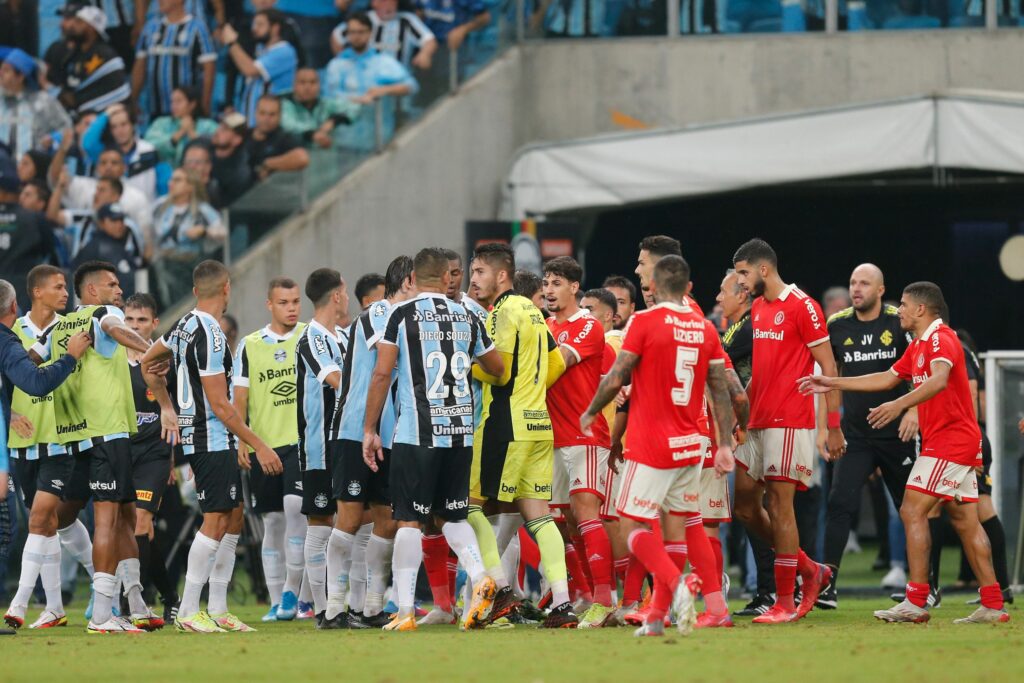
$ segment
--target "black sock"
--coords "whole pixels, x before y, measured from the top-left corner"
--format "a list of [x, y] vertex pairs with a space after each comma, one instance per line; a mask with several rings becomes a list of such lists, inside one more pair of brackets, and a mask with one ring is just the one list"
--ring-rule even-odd
[[162, 601], [177, 600], [177, 593], [176, 586], [172, 584], [166, 570], [165, 561], [165, 555], [159, 535], [155, 535], [153, 539], [149, 542], [150, 556], [150, 561], [149, 570], [154, 585], [160, 594]]
[[150, 582], [149, 570], [150, 562], [150, 543], [148, 535], [145, 534], [141, 535], [136, 535], [135, 538], [138, 548], [139, 553], [140, 575], [140, 581], [144, 594], [148, 587]]
[[940, 517], [928, 519], [929, 528], [931, 539], [931, 546], [929, 572], [929, 582], [934, 590], [940, 587], [939, 581], [942, 547], [944, 539], [944, 520]]
[[991, 545], [992, 561], [996, 577], [1001, 589], [1007, 589], [1009, 585], [1006, 550], [1006, 540], [1003, 526], [998, 516], [994, 516], [981, 524], [988, 536]]

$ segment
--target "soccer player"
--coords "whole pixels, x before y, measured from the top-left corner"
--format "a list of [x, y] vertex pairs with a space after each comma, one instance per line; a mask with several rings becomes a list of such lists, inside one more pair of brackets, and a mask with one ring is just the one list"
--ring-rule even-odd
[[[184, 316], [146, 352], [142, 362], [145, 368], [170, 358], [176, 375], [176, 393], [182, 450], [189, 460], [203, 522], [189, 549], [184, 592], [174, 626], [181, 632], [210, 633], [246, 629], [226, 611], [226, 604], [216, 605], [215, 571], [219, 583], [228, 583], [237, 537], [228, 538], [230, 525], [242, 502], [239, 467], [249, 467], [249, 460], [241, 462], [237, 456], [235, 436], [253, 448], [263, 474], [278, 475], [283, 469], [279, 457], [247, 426], [230, 401], [232, 357], [218, 320], [228, 307], [231, 291], [229, 270], [222, 263], [205, 259], [193, 269], [193, 289], [196, 299], [196, 307]], [[220, 622], [214, 620], [209, 612], [200, 610], [201, 591], [210, 582], [210, 607], [225, 609]], [[155, 394], [160, 382], [146, 380]], [[223, 540], [226, 551], [220, 551]]]
[[617, 275], [610, 275], [604, 280], [602, 287], [612, 293], [616, 300], [616, 309], [615, 330], [621, 332], [636, 309], [636, 288], [632, 281], [625, 277]]
[[570, 563], [569, 572], [579, 577], [588, 569], [592, 580], [593, 602], [579, 622], [585, 627], [603, 624], [615, 610], [612, 596], [613, 580], [613, 557], [609, 538], [600, 518], [600, 510], [605, 494], [608, 459], [611, 444], [608, 426], [603, 415], [599, 416], [589, 434], [580, 431], [579, 420], [599, 384], [604, 367], [606, 346], [603, 332], [598, 321], [578, 306], [576, 297], [583, 274], [582, 268], [572, 257], [557, 257], [544, 264], [544, 291], [548, 309], [554, 316], [546, 320], [561, 353], [567, 369], [548, 391], [547, 402], [554, 433], [555, 461], [551, 506], [564, 510], [569, 537], [578, 555], [583, 554], [586, 565], [578, 572]]
[[473, 397], [469, 378], [474, 357], [489, 375], [501, 377], [505, 367], [478, 318], [446, 296], [451, 280], [445, 250], [429, 248], [421, 250], [414, 259], [414, 282], [419, 295], [393, 308], [378, 347], [378, 357], [366, 402], [362, 456], [371, 470], [377, 470], [384, 453], [377, 427], [396, 365], [398, 369], [397, 395], [398, 421], [391, 453], [391, 493], [395, 519], [398, 523], [393, 555], [394, 580], [399, 612], [385, 630], [407, 631], [416, 629], [414, 599], [416, 578], [422, 559], [422, 525], [432, 515], [474, 584], [473, 599], [467, 609], [467, 624], [487, 617], [496, 591], [495, 582], [486, 573], [472, 527], [466, 522], [474, 430]]
[[[162, 436], [162, 417], [160, 405], [147, 383], [141, 365], [142, 353], [130, 348], [127, 353], [138, 431], [131, 436], [133, 486], [136, 494], [135, 539], [139, 549], [140, 578], [143, 588], [152, 580], [160, 594], [165, 624], [173, 623], [176, 616], [179, 599], [176, 585], [170, 581], [166, 570], [164, 553], [154, 533], [153, 517], [159, 510], [173, 470], [172, 446]], [[156, 301], [151, 295], [139, 293], [132, 296], [125, 303], [125, 324], [144, 339], [151, 340], [159, 324]], [[173, 425], [176, 419], [169, 416], [168, 422]]]
[[[8, 446], [26, 506], [29, 510], [28, 533], [23, 552], [18, 590], [4, 616], [5, 623], [14, 628], [23, 626], [29, 600], [40, 575], [46, 596], [46, 608], [29, 628], [49, 628], [67, 625], [60, 587], [60, 544], [57, 534], [57, 508], [71, 482], [74, 459], [57, 439], [52, 396], [36, 398], [14, 388]], [[31, 310], [14, 323], [12, 330], [28, 350], [43, 338], [62, 317], [57, 312], [65, 310], [68, 298], [64, 273], [54, 266], [38, 265], [27, 274], [27, 288], [32, 304]], [[88, 490], [77, 495], [87, 499]]]
[[296, 352], [297, 409], [300, 465], [302, 474], [302, 513], [306, 515], [308, 524], [304, 548], [305, 568], [313, 600], [318, 629], [326, 627], [327, 592], [327, 554], [333, 526], [334, 506], [329, 505], [334, 495], [328, 458], [331, 443], [338, 438], [337, 408], [341, 394], [343, 357], [342, 332], [337, 323], [347, 310], [349, 301], [344, 281], [338, 271], [321, 267], [310, 274], [305, 282], [305, 293], [314, 306], [314, 315], [299, 339]]
[[516, 294], [531, 300], [531, 301], [543, 314], [547, 315], [546, 306], [546, 302], [544, 298], [542, 282], [541, 278], [531, 271], [520, 269], [516, 271], [513, 281], [513, 289]]
[[[837, 606], [836, 584], [840, 564], [853, 522], [859, 510], [862, 489], [870, 476], [878, 469], [897, 509], [902, 503], [905, 487], [916, 456], [915, 438], [918, 430], [917, 408], [911, 408], [901, 418], [881, 430], [872, 429], [867, 419], [870, 408], [901, 397], [907, 390], [905, 384], [897, 384], [893, 389], [877, 393], [842, 393], [842, 427], [847, 439], [847, 453], [834, 467], [826, 520], [824, 561], [832, 570], [832, 580], [818, 600], [818, 607], [833, 608]], [[861, 264], [850, 275], [849, 296], [853, 305], [832, 315], [827, 322], [831, 348], [841, 376], [854, 377], [886, 371], [906, 350], [911, 340], [909, 334], [902, 329], [897, 308], [882, 304], [885, 289], [883, 272], [874, 264]], [[825, 416], [819, 414], [819, 425]]]
[[[82, 264], [74, 273], [75, 292], [82, 304], [52, 327], [50, 333], [32, 349], [44, 362], [65, 347], [71, 336], [80, 331], [88, 331], [94, 340], [92, 348], [81, 358], [77, 371], [53, 394], [57, 440], [69, 446], [80, 464], [88, 467], [88, 487], [94, 502], [93, 574], [94, 608], [87, 629], [96, 633], [138, 632], [163, 627], [163, 620], [155, 617], [142, 598], [137, 544], [134, 538], [136, 493], [132, 485], [132, 457], [129, 436], [138, 430], [125, 347], [144, 353], [151, 344], [125, 325], [117, 269], [110, 263], [94, 261]], [[131, 621], [114, 617], [112, 611], [116, 582], [115, 572], [121, 559], [125, 561], [124, 587], [131, 609]], [[162, 407], [174, 415], [165, 386], [153, 390]], [[169, 418], [162, 426], [167, 438], [176, 439], [176, 431]], [[74, 510], [73, 520], [85, 501], [68, 501], [61, 508]]]
[[[390, 454], [395, 425], [394, 404], [389, 390], [379, 426], [384, 457], [376, 471], [371, 470], [362, 459], [362, 439], [366, 405], [365, 399], [377, 360], [377, 346], [384, 332], [391, 309], [412, 296], [412, 258], [399, 255], [386, 270], [384, 299], [370, 304], [350, 327], [349, 350], [344, 361], [339, 440], [330, 443], [330, 465], [334, 498], [337, 502], [337, 518], [328, 548], [328, 602], [325, 623], [328, 628], [367, 627], [379, 628], [388, 623], [390, 617], [383, 612], [385, 592], [388, 586], [396, 526], [393, 517], [389, 484]], [[358, 535], [367, 505], [370, 511], [372, 531], [361, 550]], [[361, 594], [350, 597], [350, 612], [345, 619], [345, 575], [351, 584], [362, 583]], [[354, 581], [357, 570], [365, 574]], [[363, 558], [355, 557], [360, 550]]]
[[[290, 278], [279, 277], [269, 281], [266, 305], [271, 317], [267, 325], [243, 338], [237, 348], [232, 381], [235, 408], [262, 440], [276, 452], [282, 463], [283, 473], [279, 476], [265, 477], [247, 446], [239, 455], [239, 459], [250, 460], [250, 493], [253, 510], [263, 519], [264, 533], [261, 555], [271, 606], [263, 621], [292, 620], [296, 615], [304, 562], [302, 552], [306, 531], [306, 520], [301, 511], [302, 495], [301, 474], [299, 470], [295, 372], [295, 349], [304, 327], [298, 320], [301, 308], [301, 295], [298, 284]], [[228, 536], [236, 533], [229, 529]]]
[[[749, 531], [774, 544], [777, 600], [769, 611], [753, 619], [754, 623], [773, 624], [793, 621], [806, 615], [813, 607], [821, 589], [828, 584], [832, 570], [813, 561], [800, 549], [793, 502], [797, 488], [805, 489], [811, 481], [815, 464], [815, 416], [813, 399], [798, 392], [795, 381], [810, 374], [816, 361], [826, 376], [834, 377], [837, 373], [824, 317], [819, 304], [792, 284], [786, 284], [779, 275], [777, 256], [765, 241], [754, 238], [740, 246], [733, 258], [738, 283], [755, 299], [751, 311], [753, 330], [753, 373], [748, 389], [751, 405], [748, 437], [736, 454], [737, 462], [749, 476], [736, 476], [734, 514]], [[845, 448], [839, 413], [839, 398], [834, 392], [825, 396], [828, 403], [827, 449], [832, 460], [840, 458]], [[801, 604], [794, 605], [795, 578], [798, 571], [803, 580]], [[767, 511], [762, 503], [767, 493]]]
[[807, 376], [800, 380], [800, 390], [806, 393], [845, 392], [880, 392], [894, 389], [903, 381], [913, 382], [914, 390], [868, 410], [867, 423], [877, 431], [898, 420], [911, 407], [917, 405], [923, 446], [908, 479], [900, 512], [906, 531], [910, 575], [905, 600], [891, 609], [875, 611], [875, 618], [890, 622], [926, 623], [930, 617], [927, 607], [930, 534], [927, 515], [942, 501], [956, 502], [945, 507], [980, 585], [981, 606], [972, 614], [953, 623], [1001, 623], [1010, 621], [993, 568], [989, 541], [978, 519], [978, 491], [975, 468], [981, 465], [981, 437], [970, 392], [963, 349], [955, 333], [938, 316], [947, 308], [940, 288], [931, 282], [915, 282], [904, 287], [898, 314], [903, 328], [916, 338], [889, 371], [854, 377]]
[[[473, 375], [483, 382], [483, 416], [474, 436], [473, 472], [471, 476], [469, 521], [477, 535], [486, 569], [499, 588], [488, 622], [512, 613], [517, 602], [501, 563], [501, 556], [519, 529], [518, 517], [525, 521], [528, 532], [537, 540], [545, 576], [552, 590], [552, 610], [541, 626], [545, 628], [573, 628], [579, 623], [570, 601], [563, 543], [548, 507], [554, 458], [551, 423], [546, 404], [546, 389], [564, 370], [561, 356], [539, 310], [529, 299], [515, 294], [512, 287], [515, 270], [514, 252], [507, 244], [491, 243], [478, 246], [472, 262], [472, 289], [491, 310], [485, 326], [503, 360], [504, 372], [500, 377], [488, 375], [477, 365]], [[499, 513], [486, 518], [481, 506], [490, 501], [489, 508]], [[497, 522], [498, 534], [493, 531], [492, 521]]]
[[704, 453], [704, 440], [698, 424], [702, 417], [705, 385], [711, 393], [718, 430], [717, 471], [721, 475], [733, 470], [730, 427], [733, 420], [725, 368], [725, 355], [714, 326], [684, 302], [690, 284], [688, 264], [679, 256], [664, 256], [653, 268], [647, 290], [656, 302], [652, 308], [635, 314], [627, 327], [625, 340], [612, 370], [602, 380], [589, 406], [580, 418], [580, 431], [589, 432], [603, 406], [610, 402], [628, 381], [633, 384], [625, 458], [627, 465], [617, 506], [622, 527], [632, 552], [654, 576], [655, 588], [646, 622], [635, 633], [639, 636], [663, 635], [665, 614], [671, 606], [680, 631], [686, 633], [694, 624], [692, 605], [681, 571], [650, 527], [664, 511], [663, 534], [666, 543], [686, 542], [695, 571], [702, 577], [706, 610], [695, 623], [699, 627], [730, 627], [732, 623], [720, 586], [711, 547], [702, 528], [698, 502], [700, 467]]
[[385, 276], [378, 273], [366, 273], [357, 280], [354, 292], [361, 311], [365, 311], [371, 304], [386, 298], [386, 281]]

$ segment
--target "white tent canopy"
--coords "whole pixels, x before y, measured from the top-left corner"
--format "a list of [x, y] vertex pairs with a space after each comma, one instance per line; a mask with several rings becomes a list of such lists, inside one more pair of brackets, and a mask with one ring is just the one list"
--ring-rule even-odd
[[618, 133], [566, 142], [530, 146], [522, 150], [512, 164], [503, 193], [502, 218], [513, 219], [565, 210], [613, 206], [817, 179], [937, 167], [984, 170], [1024, 174], [1024, 97], [1015, 94], [971, 91], [952, 91], [928, 96], [704, 126], [623, 134]]

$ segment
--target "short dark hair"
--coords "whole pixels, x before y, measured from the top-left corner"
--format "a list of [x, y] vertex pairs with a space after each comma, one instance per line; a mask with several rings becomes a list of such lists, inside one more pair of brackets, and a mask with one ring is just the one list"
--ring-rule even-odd
[[373, 25], [372, 21], [369, 17], [367, 13], [363, 12], [358, 12], [349, 18], [349, 22], [355, 22], [359, 23], [365, 27], [372, 29]]
[[282, 106], [281, 98], [279, 96], [269, 93], [264, 93], [259, 97], [257, 102], [268, 101], [273, 102], [277, 104], [280, 110]]
[[263, 15], [271, 25], [283, 26], [287, 20], [287, 16], [281, 10], [274, 8], [268, 8], [256, 12], [253, 17]]
[[411, 277], [414, 268], [413, 259], [406, 255], [400, 255], [391, 261], [387, 269], [384, 277], [385, 283], [385, 298], [389, 298], [395, 296], [401, 289], [404, 282]]
[[308, 277], [305, 284], [305, 293], [316, 308], [322, 307], [326, 302], [327, 298], [333, 291], [342, 286], [342, 278], [339, 271], [329, 268], [320, 268], [313, 271]]
[[103, 272], [109, 272], [117, 276], [117, 271], [114, 265], [105, 261], [92, 260], [81, 264], [75, 271], [73, 277], [74, 288], [76, 296], [81, 297], [82, 288], [86, 279], [96, 273]]
[[610, 308], [613, 313], [617, 313], [617, 300], [613, 294], [608, 289], [602, 288], [594, 288], [583, 293], [583, 298], [594, 298]]
[[208, 139], [200, 137], [193, 140], [185, 146], [182, 155], [182, 161], [191, 149], [200, 149], [204, 151], [207, 156], [209, 161], [212, 161], [213, 154], [212, 145]]
[[36, 287], [41, 287], [50, 278], [57, 275], [64, 276], [64, 271], [57, 267], [51, 265], [43, 264], [32, 268], [27, 275], [26, 282], [28, 294], [31, 296], [33, 291]]
[[151, 314], [155, 319], [158, 315], [158, 307], [155, 299], [150, 293], [136, 293], [129, 297], [125, 302], [125, 308], [145, 309], [150, 311]]
[[230, 270], [222, 263], [212, 259], [208, 259], [199, 263], [193, 270], [193, 284], [198, 298], [204, 298], [217, 294], [217, 290], [230, 280]]
[[368, 273], [360, 277], [356, 282], [354, 291], [356, 299], [361, 303], [363, 298], [367, 296], [373, 290], [381, 286], [386, 284], [385, 277], [378, 273]]
[[669, 255], [662, 258], [654, 265], [653, 278], [657, 291], [662, 294], [669, 294], [679, 296], [685, 295], [690, 282], [690, 267], [682, 256]]
[[552, 259], [544, 263], [543, 268], [545, 275], [550, 273], [563, 278], [571, 282], [581, 283], [583, 276], [583, 272], [582, 268], [574, 258], [567, 256], [561, 256]]
[[112, 146], [108, 146], [101, 150], [98, 156], [101, 157], [106, 154], [113, 153], [120, 157], [124, 162], [124, 154], [121, 150], [116, 147]]
[[625, 290], [629, 293], [630, 303], [635, 305], [636, 301], [636, 286], [631, 280], [626, 277], [618, 275], [609, 275], [603, 282], [602, 287], [606, 288], [611, 287], [620, 288]]
[[643, 238], [639, 244], [639, 250], [645, 250], [653, 256], [662, 257], [670, 255], [682, 256], [681, 243], [677, 240], [665, 235], [654, 235]]
[[271, 280], [268, 286], [268, 300], [275, 288], [290, 289], [297, 288], [298, 284], [292, 279], [288, 277], [280, 276], [282, 277], [276, 277]]
[[463, 260], [461, 253], [455, 250], [447, 248], [443, 250], [446, 256], [449, 261], [457, 261], [461, 264]]
[[448, 250], [435, 247], [430, 247], [419, 250], [414, 259], [414, 270], [416, 274], [417, 280], [441, 280], [443, 274], [448, 272], [448, 264], [451, 259], [448, 258]]
[[938, 285], [927, 281], [920, 281], [909, 284], [904, 288], [903, 293], [908, 296], [923, 304], [935, 315], [941, 317], [948, 312], [948, 308], [941, 290]]
[[510, 245], [506, 243], [496, 242], [479, 244], [475, 250], [473, 258], [478, 259], [499, 270], [504, 270], [508, 274], [510, 278], [514, 278], [515, 272], [515, 257], [514, 252]]
[[124, 185], [120, 178], [105, 177], [97, 179], [97, 183], [108, 183], [119, 196], [124, 194]]
[[179, 85], [172, 89], [178, 91], [183, 95], [190, 104], [194, 105], [193, 115], [197, 118], [205, 115], [203, 107], [200, 89], [194, 85]]
[[25, 183], [25, 186], [30, 186], [36, 189], [37, 194], [42, 202], [48, 204], [52, 193], [46, 182], [40, 179], [34, 178]]
[[528, 270], [521, 269], [514, 272], [513, 280], [513, 289], [516, 294], [531, 299], [542, 289], [542, 279], [535, 273]]
[[774, 267], [777, 267], [778, 263], [776, 252], [767, 242], [759, 238], [753, 238], [740, 246], [735, 253], [733, 259], [733, 264], [743, 261], [753, 265], [759, 263], [766, 262], [770, 264]]

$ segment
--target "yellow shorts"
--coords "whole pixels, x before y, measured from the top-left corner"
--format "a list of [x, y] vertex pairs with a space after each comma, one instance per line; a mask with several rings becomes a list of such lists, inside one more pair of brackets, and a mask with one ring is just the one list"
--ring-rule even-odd
[[470, 497], [476, 499], [494, 499], [504, 502], [511, 502], [517, 499], [550, 500], [554, 457], [553, 441], [489, 441], [483, 438], [480, 429], [474, 439], [473, 458], [470, 480]]

